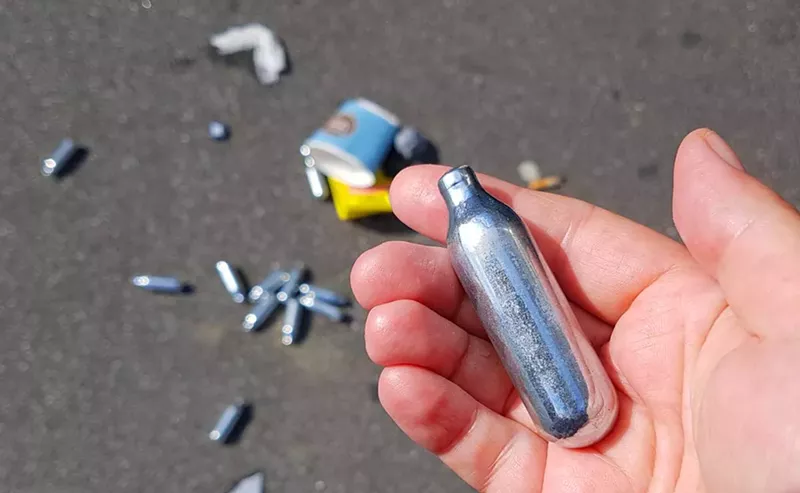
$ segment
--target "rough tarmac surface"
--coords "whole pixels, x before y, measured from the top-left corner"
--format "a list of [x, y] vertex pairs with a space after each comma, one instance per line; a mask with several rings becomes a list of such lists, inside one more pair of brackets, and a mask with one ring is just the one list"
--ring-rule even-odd
[[[569, 177], [563, 193], [600, 204], [674, 236], [670, 213], [671, 162], [681, 137], [696, 126], [712, 126], [730, 141], [750, 170], [795, 203], [800, 201], [797, 130], [800, 117], [800, 4], [797, 0], [696, 2], [623, 0], [378, 2], [374, 0], [267, 2], [252, 0], [0, 1], [0, 388], [0, 484], [9, 492], [222, 492], [236, 479], [258, 468], [266, 471], [268, 492], [429, 493], [469, 491], [458, 478], [402, 435], [373, 398], [378, 371], [364, 355], [361, 324], [334, 326], [317, 317], [305, 345], [283, 349], [275, 327], [253, 336], [237, 329], [245, 312], [225, 295], [213, 269], [221, 257], [241, 266], [255, 281], [275, 262], [307, 261], [321, 285], [348, 291], [348, 270], [360, 252], [389, 238], [419, 239], [391, 222], [338, 223], [331, 207], [313, 202], [308, 195], [296, 148], [346, 97], [363, 96], [379, 102], [438, 141], [446, 163], [465, 164], [515, 182], [518, 162], [534, 158], [545, 170]], [[295, 69], [276, 88], [260, 87], [246, 65], [211, 59], [205, 45], [208, 36], [229, 26], [254, 21], [272, 26], [287, 42]], [[223, 449], [206, 438], [219, 413], [238, 396], [253, 400], [255, 417], [238, 445]], [[39, 175], [39, 162], [67, 135], [87, 145], [92, 151], [84, 165], [60, 182]], [[174, 274], [197, 285], [192, 297], [160, 297], [131, 288], [127, 279], [134, 273]], [[233, 133], [229, 143], [212, 142], [206, 135], [209, 120], [229, 122]]]

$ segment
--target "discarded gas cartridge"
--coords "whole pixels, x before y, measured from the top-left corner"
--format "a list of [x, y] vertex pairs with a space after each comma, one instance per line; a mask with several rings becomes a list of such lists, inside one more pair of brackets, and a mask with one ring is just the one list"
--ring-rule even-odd
[[345, 321], [347, 317], [347, 315], [341, 307], [330, 304], [315, 298], [313, 294], [307, 294], [299, 297], [299, 303], [304, 307], [311, 311], [322, 315], [328, 318], [332, 321], [338, 323]]
[[285, 309], [284, 320], [281, 330], [281, 343], [287, 346], [295, 344], [301, 336], [302, 327], [305, 310], [298, 299], [294, 298], [290, 298], [285, 303], [286, 311]]
[[213, 441], [223, 444], [227, 444], [234, 440], [235, 436], [239, 434], [245, 423], [245, 419], [249, 406], [243, 401], [239, 401], [227, 407], [220, 416], [216, 424], [213, 429], [209, 434], [209, 438]]
[[330, 189], [327, 179], [315, 166], [313, 158], [309, 157], [304, 157], [304, 163], [305, 171], [311, 195], [317, 200], [324, 201], [330, 198]]
[[58, 146], [49, 157], [43, 160], [41, 169], [41, 173], [45, 176], [49, 176], [60, 177], [75, 160], [80, 153], [81, 149], [72, 139], [63, 139]]
[[278, 270], [274, 270], [263, 280], [258, 284], [251, 288], [248, 294], [248, 298], [250, 302], [255, 303], [259, 302], [261, 298], [268, 294], [273, 294], [283, 286], [288, 281], [290, 277], [288, 273]]
[[447, 246], [454, 269], [533, 420], [538, 432], [546, 439], [566, 447], [585, 447], [597, 442], [609, 432], [617, 417], [617, 395], [599, 359], [579, 327], [567, 301], [529, 232], [519, 216], [510, 208], [487, 193], [479, 183], [472, 169], [466, 166], [448, 171], [438, 182], [449, 212]]
[[220, 261], [216, 263], [216, 269], [225, 288], [232, 298], [235, 303], [244, 303], [246, 299], [246, 292], [243, 280], [242, 280], [239, 272], [226, 261]]
[[210, 138], [217, 141], [224, 141], [230, 139], [230, 127], [226, 124], [222, 122], [218, 121], [211, 121], [208, 126], [208, 133]]
[[138, 275], [131, 278], [131, 283], [135, 286], [149, 291], [161, 293], [176, 294], [185, 293], [190, 290], [188, 286], [177, 278], [164, 276]]
[[335, 306], [346, 307], [350, 305], [350, 299], [343, 295], [331, 290], [317, 286], [304, 283], [300, 285], [298, 291], [300, 295], [308, 295], [316, 299]]
[[257, 331], [266, 323], [279, 307], [280, 303], [274, 293], [266, 293], [260, 298], [258, 303], [253, 308], [251, 312], [246, 315], [242, 324], [243, 329], [247, 332], [253, 332]]
[[305, 279], [308, 273], [307, 268], [304, 263], [298, 263], [289, 273], [289, 278], [282, 286], [278, 292], [277, 297], [280, 302], [285, 302], [295, 295], [300, 285]]

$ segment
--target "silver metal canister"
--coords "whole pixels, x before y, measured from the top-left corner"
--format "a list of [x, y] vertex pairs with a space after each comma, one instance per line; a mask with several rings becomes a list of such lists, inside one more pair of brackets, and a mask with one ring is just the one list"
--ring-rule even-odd
[[304, 158], [304, 165], [310, 192], [315, 199], [322, 201], [328, 200], [330, 197], [330, 188], [326, 177], [316, 168], [314, 159], [309, 156]]
[[568, 302], [522, 220], [513, 210], [490, 195], [481, 187], [473, 170], [465, 166], [448, 171], [438, 182], [449, 211], [448, 248], [453, 266], [503, 363], [541, 435], [548, 440], [566, 447], [583, 447], [591, 445], [605, 436], [614, 424], [617, 414], [617, 394], [599, 359], [580, 328]]

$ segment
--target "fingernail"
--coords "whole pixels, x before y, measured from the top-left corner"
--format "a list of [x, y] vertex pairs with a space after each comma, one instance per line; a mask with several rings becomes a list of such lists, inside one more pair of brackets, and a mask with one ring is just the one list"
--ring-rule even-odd
[[731, 148], [718, 134], [713, 131], [709, 130], [703, 137], [707, 145], [724, 161], [732, 167], [739, 170], [744, 171], [744, 168], [734, 151]]

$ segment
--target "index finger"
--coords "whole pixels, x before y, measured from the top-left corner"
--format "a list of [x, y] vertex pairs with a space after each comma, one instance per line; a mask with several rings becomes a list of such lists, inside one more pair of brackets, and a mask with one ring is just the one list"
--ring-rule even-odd
[[[526, 223], [567, 297], [587, 311], [613, 325], [639, 293], [665, 273], [676, 267], [693, 265], [693, 261], [682, 245], [652, 230], [608, 211], [579, 200], [552, 194], [531, 191], [485, 175], [479, 175], [479, 181], [489, 193], [513, 208]], [[442, 243], [446, 241], [449, 214], [437, 187], [438, 180], [450, 167], [426, 165], [407, 168], [394, 179], [390, 192], [393, 211], [401, 221], [420, 233]]]

